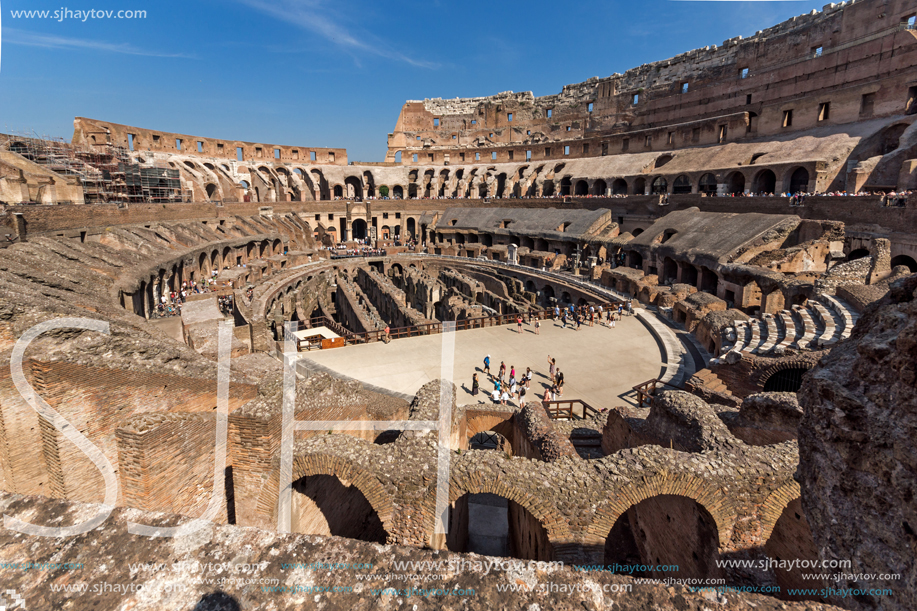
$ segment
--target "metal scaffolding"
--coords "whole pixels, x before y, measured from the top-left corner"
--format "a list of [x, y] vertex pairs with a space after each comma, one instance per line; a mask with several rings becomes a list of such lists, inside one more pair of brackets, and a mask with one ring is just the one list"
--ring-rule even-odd
[[23, 133], [13, 132], [2, 136], [5, 140], [0, 147], [17, 154], [60, 175], [76, 177], [82, 185], [85, 203], [165, 203], [188, 201], [191, 193], [182, 189], [179, 170], [154, 167], [143, 167], [133, 161], [128, 150], [108, 144], [89, 149], [72, 145], [59, 138], [40, 136], [33, 132]]

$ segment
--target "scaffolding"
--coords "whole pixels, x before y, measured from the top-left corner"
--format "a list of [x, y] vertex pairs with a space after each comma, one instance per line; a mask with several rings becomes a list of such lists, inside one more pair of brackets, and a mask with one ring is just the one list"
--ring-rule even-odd
[[129, 150], [109, 144], [98, 145], [92, 149], [75, 146], [59, 138], [38, 135], [33, 132], [23, 133], [13, 132], [2, 136], [6, 140], [0, 146], [60, 175], [77, 177], [83, 189], [85, 203], [172, 203], [190, 200], [190, 193], [181, 187], [179, 170], [154, 167], [142, 167], [137, 163], [133, 163]]

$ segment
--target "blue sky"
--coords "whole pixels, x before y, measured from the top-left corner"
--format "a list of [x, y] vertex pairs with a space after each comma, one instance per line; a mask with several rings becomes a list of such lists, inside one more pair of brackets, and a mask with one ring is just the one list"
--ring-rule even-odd
[[[405, 100], [481, 96], [511, 90], [545, 95], [559, 92], [563, 85], [617, 72], [740, 35], [745, 36], [793, 16], [821, 8], [825, 1], [726, 1], [620, 0], [556, 2], [410, 0], [396, 3], [379, 0], [96, 0], [60, 0], [58, 5], [39, 0], [2, 0], [2, 65], [0, 69], [0, 129], [71, 138], [73, 116], [83, 116], [154, 129], [210, 137], [304, 146], [346, 147], [351, 161], [379, 161], [384, 157], [387, 137]], [[146, 10], [146, 19], [13, 19], [15, 10], [61, 10]]]

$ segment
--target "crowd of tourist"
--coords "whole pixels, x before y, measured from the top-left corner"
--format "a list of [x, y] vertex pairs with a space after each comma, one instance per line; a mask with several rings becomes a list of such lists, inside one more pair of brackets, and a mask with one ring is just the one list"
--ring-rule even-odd
[[[521, 409], [525, 407], [534, 373], [530, 367], [526, 367], [525, 372], [517, 371], [514, 365], [507, 366], [503, 360], [494, 374], [491, 370], [492, 360], [489, 354], [484, 358], [481, 372], [494, 386], [489, 396], [494, 404], [506, 405], [511, 402], [516, 402]], [[601, 305], [585, 305], [575, 306], [571, 304], [563, 308], [558, 305], [553, 310], [553, 321], [577, 330], [583, 325], [593, 326], [597, 323], [612, 329], [625, 313], [633, 314], [632, 301], [612, 307], [606, 308]], [[554, 358], [548, 355], [548, 382], [544, 384], [544, 393], [541, 400], [547, 410], [550, 402], [559, 400], [563, 395], [565, 382], [565, 378]], [[476, 371], [473, 375], [471, 386], [471, 394], [476, 397], [481, 391], [481, 382]], [[521, 332], [523, 323], [533, 324], [533, 317], [530, 313], [517, 316], [517, 331]], [[534, 319], [535, 333], [540, 334], [540, 320]]]
[[[210, 277], [199, 282], [195, 280], [187, 280], [182, 282], [181, 288], [161, 295], [150, 318], [165, 318], [181, 315], [183, 305], [186, 303], [189, 295], [208, 293], [231, 287], [229, 283], [221, 284], [215, 279], [220, 272], [213, 270]], [[219, 297], [219, 306], [222, 313], [226, 315], [232, 314], [232, 296]]]

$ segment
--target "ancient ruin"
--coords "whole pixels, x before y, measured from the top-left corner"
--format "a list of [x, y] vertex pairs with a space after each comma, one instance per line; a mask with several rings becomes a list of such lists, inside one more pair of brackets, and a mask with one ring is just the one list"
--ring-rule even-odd
[[[915, 484], [917, 296], [917, 6], [904, 0], [848, 0], [734, 40], [567, 87], [554, 96], [507, 92], [488, 97], [407, 101], [398, 116], [384, 163], [352, 163], [345, 150], [193, 136], [76, 117], [71, 142], [13, 134], [0, 136], [0, 507], [0, 608], [277, 609], [461, 608], [466, 609], [803, 609], [910, 610], [917, 607]], [[144, 586], [94, 596], [58, 585], [104, 582]], [[73, 528], [102, 511], [105, 518], [87, 531], [46, 536], [30, 527]], [[517, 374], [492, 396], [500, 361]], [[173, 538], [138, 526], [200, 528]], [[47, 567], [36, 571], [3, 569], [26, 561]], [[523, 561], [490, 571], [492, 561]]]

